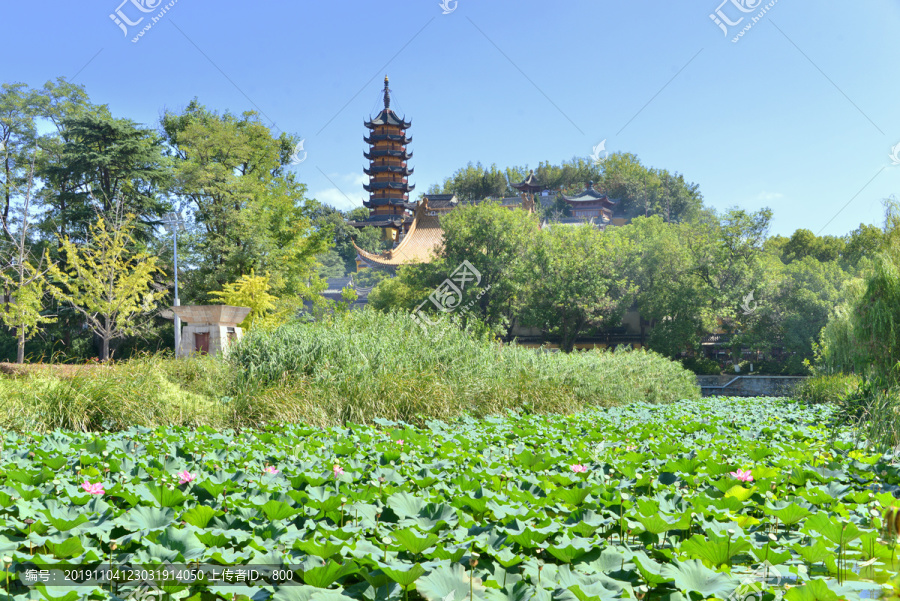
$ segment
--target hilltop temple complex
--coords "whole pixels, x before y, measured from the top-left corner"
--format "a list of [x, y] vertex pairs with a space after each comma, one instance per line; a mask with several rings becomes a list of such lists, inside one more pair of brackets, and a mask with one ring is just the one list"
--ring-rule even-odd
[[[358, 269], [371, 268], [394, 271], [401, 265], [430, 261], [441, 245], [443, 234], [440, 218], [464, 203], [451, 194], [427, 194], [418, 202], [411, 202], [409, 194], [415, 187], [408, 182], [413, 170], [407, 164], [413, 153], [406, 148], [413, 138], [405, 133], [411, 124], [391, 109], [389, 81], [385, 76], [383, 97], [384, 109], [363, 124], [370, 131], [363, 139], [370, 149], [363, 154], [370, 164], [363, 172], [370, 177], [364, 188], [369, 194], [369, 199], [362, 204], [371, 212], [365, 220], [348, 222], [355, 228], [374, 227], [381, 229], [382, 240], [392, 242], [392, 248], [380, 253], [369, 252], [356, 246]], [[543, 223], [542, 227], [588, 223], [601, 228], [607, 225], [624, 225], [625, 219], [615, 213], [619, 203], [593, 188], [593, 182], [589, 182], [584, 190], [575, 196], [557, 195], [569, 205], [573, 217]], [[555, 199], [537, 179], [532, 170], [522, 182], [511, 184], [520, 195], [501, 199], [500, 206], [534, 213], [538, 202]]]

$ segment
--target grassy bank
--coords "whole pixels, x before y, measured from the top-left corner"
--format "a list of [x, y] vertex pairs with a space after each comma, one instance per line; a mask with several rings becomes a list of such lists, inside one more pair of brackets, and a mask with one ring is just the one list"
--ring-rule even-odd
[[109, 367], [91, 367], [59, 374], [44, 369], [30, 374], [0, 378], [1, 427], [19, 430], [73, 429], [78, 430], [115, 430], [134, 425], [208, 425], [216, 427], [252, 427], [268, 422], [307, 423], [325, 426], [349, 422], [368, 423], [377, 418], [416, 421], [426, 418], [449, 419], [465, 413], [478, 416], [515, 411], [570, 414], [589, 407], [613, 407], [639, 401], [659, 403], [700, 396], [692, 373], [663, 357], [644, 351], [548, 353], [492, 341], [450, 325], [424, 332], [405, 315], [356, 312], [329, 322], [289, 325], [270, 332], [254, 333], [235, 346], [226, 361], [207, 358], [176, 360], [158, 355], [135, 359]]

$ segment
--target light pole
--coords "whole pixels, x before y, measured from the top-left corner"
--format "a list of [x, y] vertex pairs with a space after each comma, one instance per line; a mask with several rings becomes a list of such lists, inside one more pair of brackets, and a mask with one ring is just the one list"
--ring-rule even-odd
[[[169, 212], [165, 215], [163, 221], [166, 228], [172, 232], [173, 238], [174, 262], [174, 301], [173, 306], [177, 307], [180, 306], [180, 302], [178, 290], [178, 265], [177, 242], [177, 232], [185, 230], [185, 225], [180, 213]], [[181, 331], [181, 321], [177, 313], [174, 316], [174, 342], [176, 357], [180, 347]]]

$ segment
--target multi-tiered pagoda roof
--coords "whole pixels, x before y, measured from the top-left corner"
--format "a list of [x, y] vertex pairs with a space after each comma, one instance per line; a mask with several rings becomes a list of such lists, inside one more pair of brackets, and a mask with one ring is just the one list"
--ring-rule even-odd
[[385, 76], [384, 99], [384, 107], [377, 116], [363, 123], [371, 132], [363, 140], [371, 147], [363, 156], [370, 161], [370, 167], [365, 172], [370, 178], [370, 182], [363, 188], [371, 194], [369, 200], [364, 204], [368, 208], [379, 213], [400, 213], [412, 209], [409, 205], [409, 194], [415, 187], [407, 182], [412, 170], [407, 167], [407, 162], [413, 155], [405, 148], [413, 139], [405, 134], [411, 123], [399, 117], [390, 107], [389, 79]]
[[409, 231], [417, 203], [409, 201], [409, 193], [415, 188], [407, 180], [414, 170], [406, 164], [413, 154], [406, 149], [412, 138], [405, 133], [412, 123], [398, 116], [390, 107], [391, 99], [388, 78], [384, 79], [384, 108], [374, 117], [363, 123], [370, 132], [363, 139], [370, 148], [363, 155], [371, 163], [363, 171], [369, 178], [369, 182], [362, 187], [369, 193], [369, 199], [362, 204], [371, 211], [369, 217], [360, 221], [351, 221], [350, 225], [358, 228], [367, 227], [377, 227], [383, 229], [383, 239], [399, 242], [401, 232]]

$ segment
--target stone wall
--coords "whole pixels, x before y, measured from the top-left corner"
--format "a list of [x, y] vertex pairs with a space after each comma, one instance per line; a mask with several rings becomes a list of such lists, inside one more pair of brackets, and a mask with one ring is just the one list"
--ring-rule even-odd
[[719, 376], [697, 376], [697, 380], [704, 396], [792, 396], [794, 388], [807, 377], [805, 376], [761, 376], [721, 375]]

